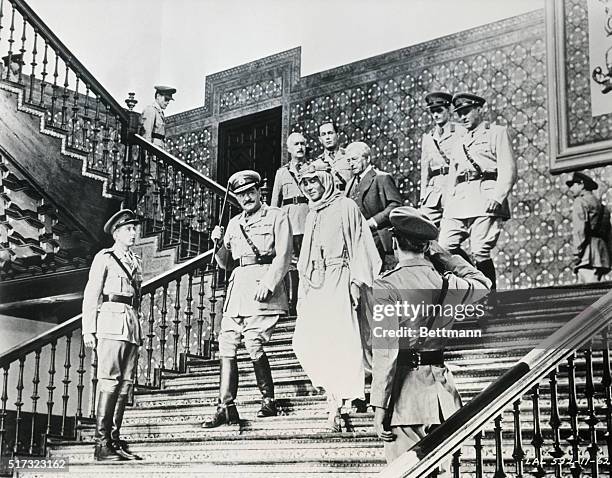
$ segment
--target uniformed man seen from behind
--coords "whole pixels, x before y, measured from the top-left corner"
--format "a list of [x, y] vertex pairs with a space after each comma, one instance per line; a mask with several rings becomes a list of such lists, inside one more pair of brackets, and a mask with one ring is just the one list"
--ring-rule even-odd
[[450, 158], [454, 152], [454, 148], [457, 141], [465, 133], [465, 128], [450, 121], [451, 111], [450, 112], [452, 94], [444, 92], [432, 92], [425, 96], [426, 106], [435, 124], [431, 131], [423, 135], [421, 149], [421, 168], [420, 211], [439, 228], [445, 199], [449, 187], [448, 182], [448, 175], [450, 163]]
[[[467, 304], [484, 297], [489, 291], [490, 281], [479, 271], [458, 255], [452, 255], [440, 248], [435, 241], [438, 231], [434, 224], [413, 208], [405, 206], [392, 210], [389, 219], [394, 229], [393, 245], [398, 263], [396, 268], [385, 273], [376, 280], [366, 300], [367, 313], [372, 321], [375, 310], [392, 309], [396, 312], [377, 318], [372, 326], [396, 333], [387, 335], [380, 333], [373, 335], [373, 374], [370, 403], [375, 409], [375, 430], [384, 443], [387, 461], [391, 462], [408, 450], [431, 430], [460, 408], [461, 400], [451, 372], [444, 364], [444, 350], [447, 338], [438, 335], [422, 337], [418, 332], [423, 326], [429, 331], [452, 328], [456, 314], [426, 315], [420, 312], [414, 314], [400, 315], [396, 310], [404, 310], [402, 304], [438, 305], [443, 308], [448, 304]], [[411, 337], [397, 335], [405, 327], [417, 332]]]
[[345, 153], [345, 149], [340, 146], [339, 141], [338, 129], [333, 121], [325, 121], [320, 124], [318, 129], [319, 133], [319, 141], [325, 150], [316, 158], [327, 163], [331, 168], [332, 173], [337, 190], [341, 191], [345, 191], [347, 186], [353, 175], [352, 170]]
[[140, 117], [140, 133], [144, 138], [160, 148], [165, 149], [165, 120], [164, 111], [168, 106], [170, 101], [174, 100], [173, 95], [178, 91], [174, 88], [166, 86], [155, 86], [155, 101], [150, 105], [145, 108]]
[[243, 211], [230, 220], [224, 235], [221, 227], [215, 227], [211, 236], [215, 242], [223, 239], [223, 245], [217, 255], [217, 261], [222, 268], [229, 269], [232, 258], [236, 266], [232, 273], [228, 284], [219, 338], [220, 372], [220, 386], [219, 401], [216, 413], [202, 425], [207, 429], [226, 424], [239, 424], [239, 415], [235, 403], [238, 387], [237, 347], [243, 337], [245, 347], [252, 361], [258, 386], [262, 395], [262, 404], [257, 416], [262, 417], [276, 416], [277, 412], [274, 397], [274, 387], [269, 362], [263, 347], [269, 340], [280, 316], [287, 313], [288, 305], [283, 280], [289, 267], [292, 251], [292, 233], [290, 221], [284, 210], [262, 204], [260, 188], [261, 177], [257, 172], [248, 170], [238, 172], [231, 176], [228, 182], [230, 190], [235, 193]]
[[471, 251], [476, 267], [492, 281], [492, 289], [496, 289], [496, 275], [491, 253], [496, 244], [502, 229], [503, 222], [510, 218], [508, 198], [517, 177], [515, 161], [506, 127], [490, 123], [483, 119], [481, 108], [486, 103], [482, 97], [467, 93], [460, 93], [453, 97], [454, 110], [467, 130], [461, 141], [458, 141], [451, 159], [449, 178], [451, 189], [447, 199], [440, 230], [440, 245], [452, 253], [457, 253], [464, 241], [469, 237]]
[[126, 442], [120, 439], [120, 430], [128, 397], [132, 387], [138, 358], [138, 349], [142, 342], [142, 332], [139, 318], [140, 290], [142, 279], [141, 261], [131, 250], [136, 238], [138, 218], [131, 210], [124, 209], [112, 216], [104, 226], [104, 231], [112, 236], [115, 242], [112, 248], [102, 250], [95, 256], [90, 269], [88, 282], [85, 288], [82, 307], [82, 332], [85, 345], [91, 349], [97, 346], [98, 366], [97, 373], [99, 394], [97, 399], [95, 460], [102, 461], [133, 460], [140, 459], [130, 451]]

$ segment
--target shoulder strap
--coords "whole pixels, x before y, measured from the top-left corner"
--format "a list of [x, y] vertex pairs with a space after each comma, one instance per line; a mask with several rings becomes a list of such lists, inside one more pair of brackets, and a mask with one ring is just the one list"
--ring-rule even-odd
[[115, 255], [114, 251], [110, 251], [109, 253], [110, 255], [116, 262], [124, 272], [127, 276], [134, 290], [136, 296], [139, 297], [140, 293], [140, 284], [137, 283], [134, 279], [132, 275], [119, 258]]
[[[448, 279], [446, 275], [442, 275], [442, 284], [440, 292], [436, 305], [442, 306], [448, 292], [449, 287], [449, 283]], [[432, 314], [429, 318], [426, 326], [428, 330], [431, 329], [436, 318], [436, 315]], [[424, 342], [426, 337], [422, 337], [418, 340], [415, 348], [420, 347]]]
[[439, 145], [438, 141], [432, 136], [432, 138], [433, 142], [437, 149], [440, 155], [447, 165], [450, 165], [450, 160], [442, 150]]
[[247, 234], [242, 224], [239, 223], [239, 226], [242, 233], [249, 246], [250, 246], [254, 254], [257, 258], [261, 257], [261, 254], [259, 250], [252, 240]]
[[293, 179], [295, 184], [300, 192], [300, 196], [303, 197], [303, 196], [301, 193], [301, 188], [300, 188], [298, 180], [293, 171], [292, 172], [288, 163], [287, 165], [287, 169], [289, 173]]
[[476, 172], [479, 176], [483, 174], [482, 168], [478, 164], [471, 156], [469, 153], [468, 148], [464, 145], [466, 144], [462, 144], [463, 151], [465, 156]]

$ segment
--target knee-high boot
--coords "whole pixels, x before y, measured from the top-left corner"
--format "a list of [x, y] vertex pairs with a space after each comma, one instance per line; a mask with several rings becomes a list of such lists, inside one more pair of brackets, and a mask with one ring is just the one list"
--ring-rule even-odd
[[299, 274], [297, 270], [292, 269], [288, 271], [285, 277], [285, 283], [288, 297], [289, 307], [289, 315], [294, 317], [297, 313], [297, 301], [299, 282]]
[[237, 395], [238, 383], [238, 367], [236, 358], [221, 357], [220, 362], [220, 387], [219, 402], [216, 413], [208, 420], [201, 425], [205, 428], [214, 428], [224, 424], [240, 424], [240, 418], [234, 401]]
[[491, 287], [491, 291], [494, 292], [496, 291], [496, 273], [493, 260], [489, 259], [484, 261], [480, 261], [476, 263], [476, 268], [485, 275], [488, 279], [490, 279], [492, 283]]
[[125, 459], [118, 454], [112, 445], [111, 432], [113, 424], [113, 419], [117, 397], [117, 392], [108, 392], [100, 391], [98, 398], [96, 420], [96, 443], [94, 457], [97, 461], [118, 461]]
[[113, 426], [111, 434], [112, 445], [118, 455], [128, 460], [141, 460], [142, 458], [130, 451], [128, 443], [124, 440], [120, 440], [120, 430], [122, 425], [124, 413], [128, 397], [127, 395], [119, 395], [116, 402], [113, 420]]
[[262, 395], [262, 404], [260, 409], [257, 414], [258, 418], [268, 417], [277, 415], [277, 410], [274, 398], [274, 385], [268, 359], [265, 353], [258, 359], [252, 361], [256, 378], [257, 384]]

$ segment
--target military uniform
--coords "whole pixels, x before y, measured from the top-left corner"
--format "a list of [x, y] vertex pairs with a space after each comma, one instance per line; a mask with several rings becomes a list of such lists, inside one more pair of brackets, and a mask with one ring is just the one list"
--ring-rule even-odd
[[[454, 251], [469, 237], [472, 254], [479, 268], [495, 283], [495, 273], [491, 256], [491, 252], [497, 242], [504, 221], [510, 218], [508, 197], [516, 180], [516, 165], [506, 127], [483, 121], [471, 131], [467, 131], [456, 145], [451, 158], [449, 177], [450, 189], [443, 215], [440, 232], [440, 245], [447, 250]], [[481, 107], [486, 100], [474, 95], [466, 94], [459, 94], [452, 98], [456, 110], [471, 107]], [[502, 205], [494, 211], [487, 211], [487, 204], [491, 199]]]
[[340, 147], [337, 151], [324, 150], [316, 159], [324, 161], [330, 166], [336, 187], [339, 191], [346, 191], [348, 185], [353, 175], [346, 153], [345, 149]]
[[[140, 258], [127, 249], [122, 248], [116, 243], [112, 248], [104, 249], [96, 254], [90, 268], [89, 279], [84, 291], [82, 307], [82, 335], [94, 334], [97, 340], [98, 369], [97, 373], [99, 396], [96, 416], [97, 420], [96, 436], [98, 440], [95, 457], [99, 460], [139, 459], [129, 451], [126, 443], [120, 439], [120, 429], [128, 396], [132, 387], [138, 359], [138, 350], [143, 338], [139, 315], [140, 297], [140, 288], [142, 281], [142, 268]], [[106, 223], [104, 230], [111, 235], [118, 227], [139, 222], [131, 210], [121, 210]]]
[[[386, 330], [395, 331], [405, 326], [418, 331], [421, 326], [430, 329], [449, 329], [453, 327], [454, 316], [439, 316], [432, 318], [421, 315], [414, 317], [392, 315], [384, 317], [384, 322], [372, 322], [373, 334], [373, 374], [370, 403], [374, 407], [386, 410], [388, 427], [396, 436], [396, 440], [385, 442], [385, 454], [389, 463], [410, 448], [427, 434], [433, 426], [441, 423], [461, 407], [461, 400], [451, 372], [444, 364], [443, 351], [447, 339], [442, 337], [412, 338], [377, 338], [376, 326], [381, 326]], [[372, 320], [373, 303], [383, 307], [402, 303], [417, 304], [463, 304], [475, 301], [487, 294], [490, 283], [484, 275], [458, 256], [452, 256], [434, 244], [429, 257], [417, 257], [400, 260], [396, 268], [381, 275], [373, 284], [373, 295], [368, 296], [367, 310]], [[399, 207], [391, 213], [390, 220], [395, 229], [395, 234], [401, 234], [412, 239], [429, 240], [437, 236], [437, 228], [411, 207]], [[444, 277], [437, 271], [444, 270]]]
[[[165, 118], [164, 111], [157, 101], [145, 108], [142, 113], [140, 119], [140, 132], [144, 138], [160, 148], [165, 149], [165, 139], [166, 135], [165, 128]], [[177, 92], [175, 88], [164, 86], [155, 86], [156, 95], [163, 95], [173, 100], [172, 95]]]

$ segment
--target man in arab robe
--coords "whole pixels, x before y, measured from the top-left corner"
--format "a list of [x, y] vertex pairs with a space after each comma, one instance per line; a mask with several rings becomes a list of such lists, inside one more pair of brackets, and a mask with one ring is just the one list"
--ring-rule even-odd
[[309, 212], [306, 218], [302, 247], [297, 266], [300, 276], [300, 289], [298, 294], [297, 319], [293, 341], [294, 350], [302, 366], [315, 387], [323, 387], [327, 393], [329, 409], [328, 429], [333, 432], [341, 432], [341, 410], [345, 400], [363, 400], [365, 379], [362, 344], [357, 314], [362, 287], [371, 287], [382, 265], [374, 240], [365, 219], [354, 201], [345, 197], [335, 187], [333, 177], [327, 164], [318, 159], [302, 169], [300, 176], [300, 185], [309, 199]]

